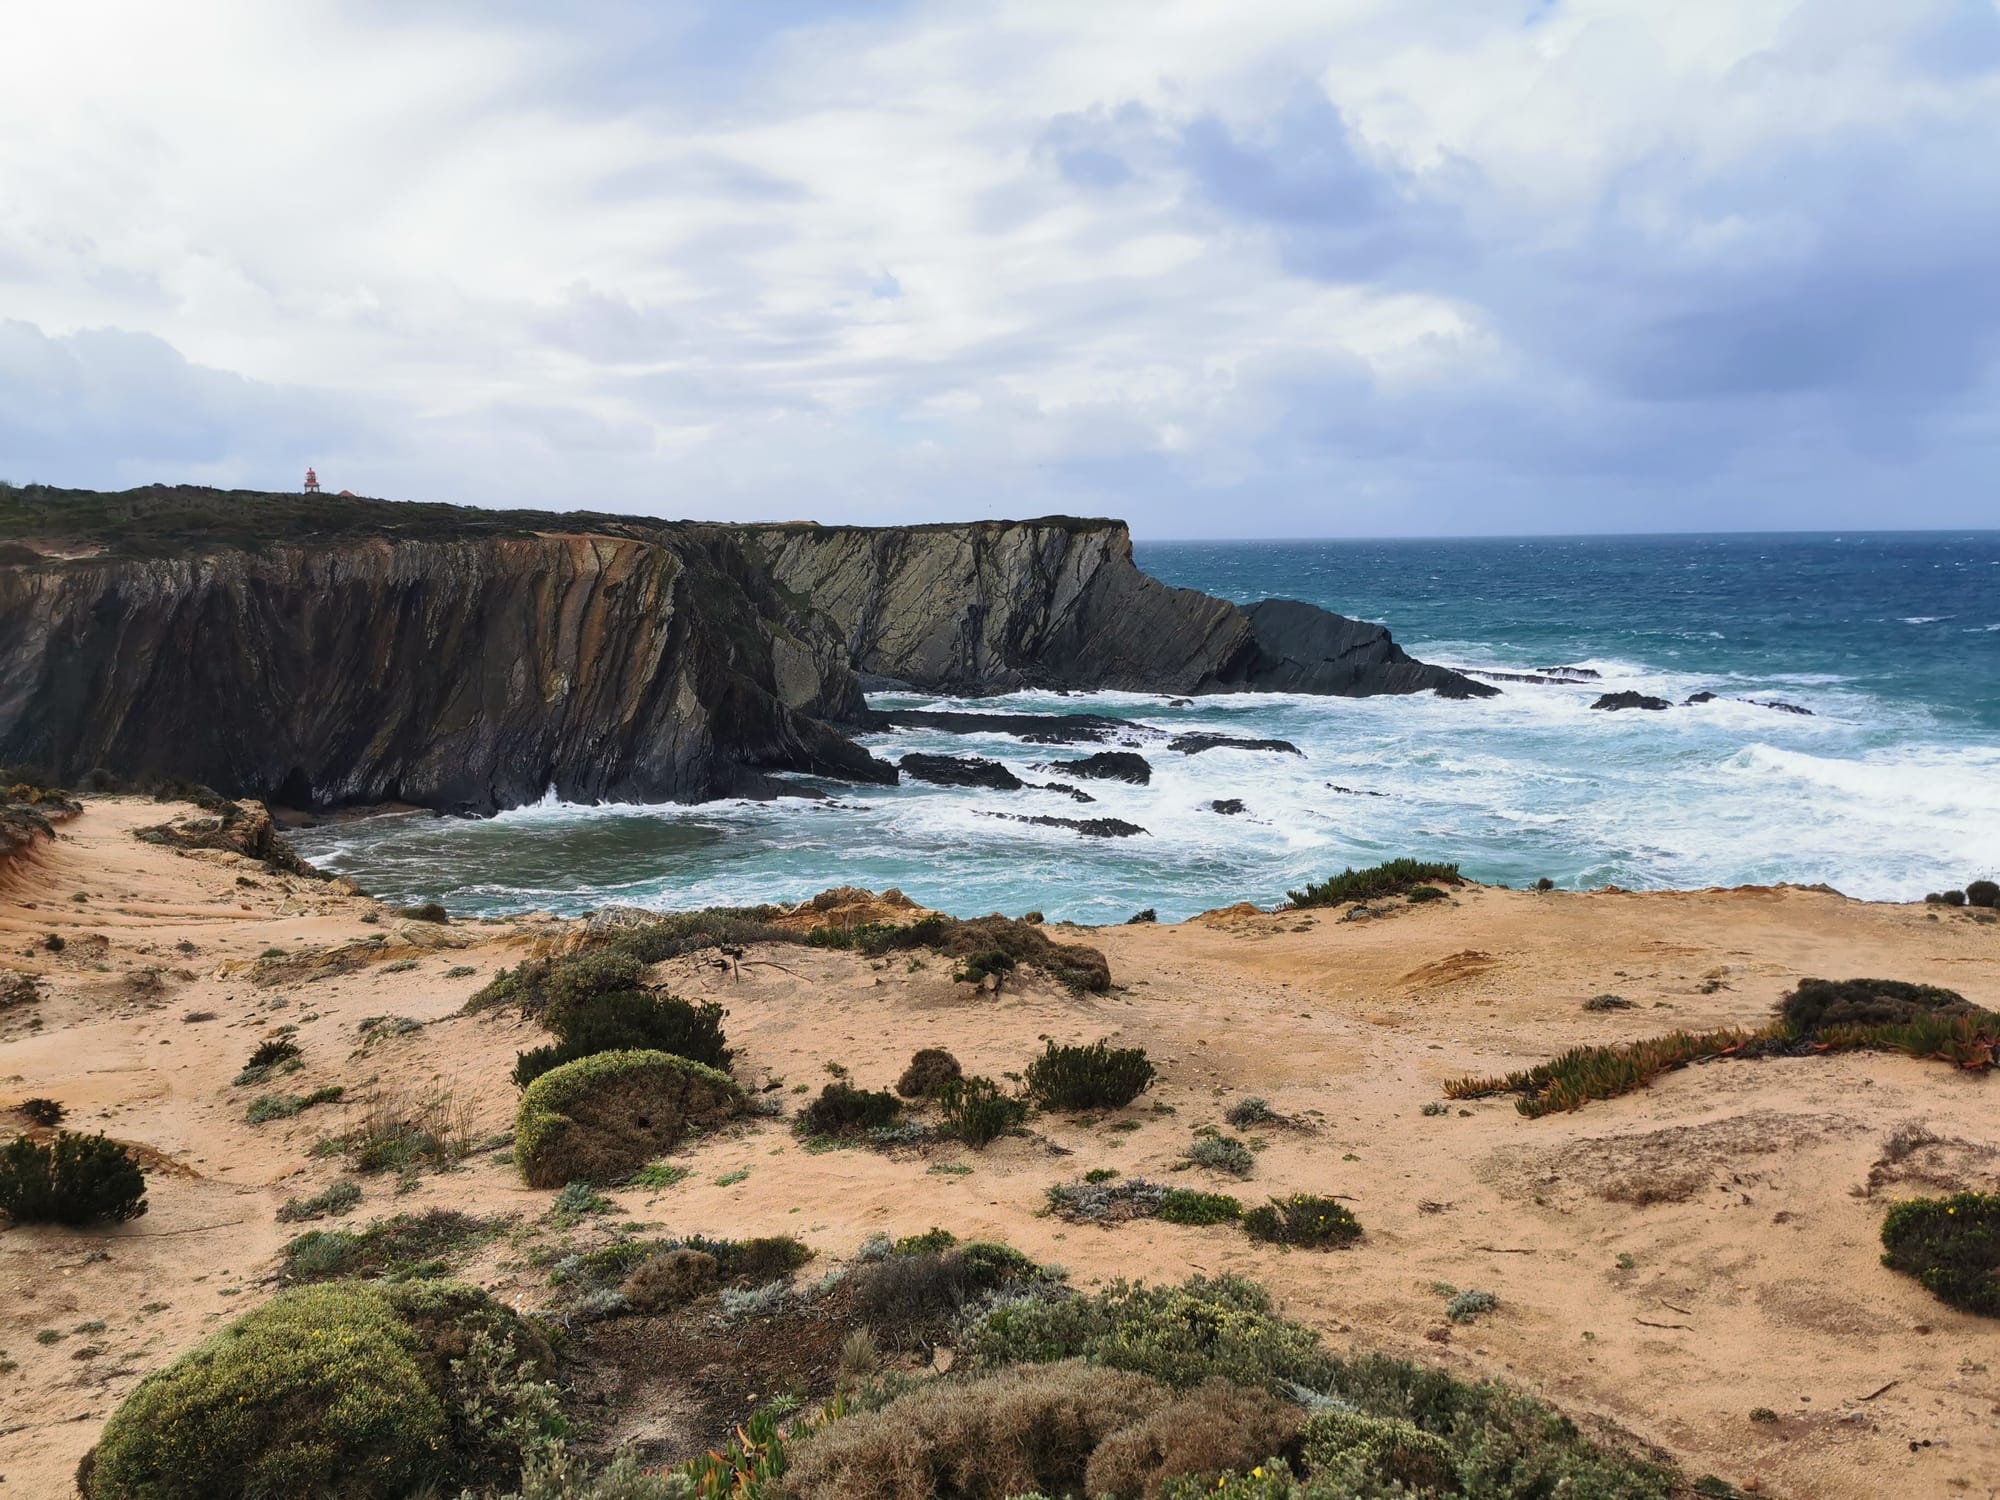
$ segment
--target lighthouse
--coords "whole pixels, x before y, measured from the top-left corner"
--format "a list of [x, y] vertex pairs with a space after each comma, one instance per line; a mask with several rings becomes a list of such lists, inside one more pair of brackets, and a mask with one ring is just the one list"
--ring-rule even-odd
[[304, 493], [313, 494], [320, 494], [321, 487], [313, 467], [308, 467], [305, 476], [303, 488]]

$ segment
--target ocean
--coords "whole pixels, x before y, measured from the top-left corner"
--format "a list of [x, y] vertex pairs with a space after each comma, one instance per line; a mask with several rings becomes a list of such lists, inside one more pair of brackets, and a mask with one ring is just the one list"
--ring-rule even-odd
[[[1242, 900], [1271, 904], [1312, 877], [1402, 854], [1455, 861], [1478, 881], [1644, 889], [1783, 882], [1826, 883], [1857, 898], [1903, 900], [2000, 871], [2000, 532], [1136, 544], [1138, 565], [1158, 578], [1241, 602], [1284, 595], [1385, 624], [1412, 655], [1442, 664], [1520, 673], [1562, 664], [1597, 671], [1599, 680], [1545, 685], [1507, 682], [1494, 700], [1218, 695], [1179, 708], [1154, 695], [1025, 693], [984, 700], [892, 696], [883, 705], [1112, 714], [1170, 733], [1203, 730], [1292, 741], [1303, 754], [1218, 750], [1187, 757], [1148, 742], [1152, 784], [1082, 783], [1098, 801], [1082, 808], [1057, 792], [823, 785], [830, 800], [666, 806], [534, 804], [482, 820], [403, 814], [327, 825], [297, 835], [303, 854], [390, 901], [442, 900], [454, 913], [578, 912], [614, 902], [669, 909], [801, 899], [831, 885], [896, 886], [923, 904], [961, 915], [1039, 910], [1051, 919], [1116, 922], [1150, 906], [1163, 921]], [[1041, 781], [1033, 766], [1097, 749], [1024, 745], [998, 737], [899, 732], [863, 740], [890, 758], [911, 750], [987, 756]], [[1145, 834], [1106, 840], [992, 817], [993, 812], [1122, 818]], [[1663, 712], [1590, 710], [1598, 694], [1628, 688], [1679, 703], [1707, 691], [1715, 701]], [[1208, 810], [1217, 798], [1243, 802], [1235, 817]], [[1777, 700], [1811, 710], [1797, 716], [1750, 701]]]

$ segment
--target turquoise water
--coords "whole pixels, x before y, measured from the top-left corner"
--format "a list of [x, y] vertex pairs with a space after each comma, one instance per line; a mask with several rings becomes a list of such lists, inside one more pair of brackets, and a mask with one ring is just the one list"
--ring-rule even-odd
[[[456, 911], [580, 910], [615, 901], [669, 908], [801, 898], [832, 884], [896, 885], [926, 904], [961, 913], [1034, 910], [1084, 921], [1118, 920], [1147, 905], [1169, 919], [1243, 898], [1268, 903], [1315, 875], [1401, 853], [1455, 859], [1480, 880], [1652, 888], [1779, 881], [1826, 882], [1857, 896], [1904, 900], [2000, 867], [2000, 533], [1366, 542], [1139, 544], [1138, 563], [1159, 578], [1242, 601], [1282, 594], [1387, 623], [1405, 647], [1424, 659], [1514, 672], [1565, 663], [1600, 672], [1590, 684], [1502, 684], [1502, 697], [1469, 704], [1424, 697], [1351, 700], [1243, 695], [1200, 699], [1186, 709], [1145, 694], [1021, 694], [978, 702], [900, 697], [887, 704], [1118, 714], [1149, 727], [1137, 747], [1155, 768], [1149, 787], [1084, 782], [1098, 801], [1085, 809], [1054, 792], [833, 786], [831, 801], [665, 807], [533, 805], [481, 822], [415, 814], [306, 832], [302, 852], [394, 900], [442, 899]], [[1032, 766], [1085, 751], [909, 731], [868, 738], [879, 754], [930, 750], [998, 758], [1038, 781]], [[1292, 740], [1304, 756], [1224, 750], [1189, 758], [1165, 750], [1165, 735], [1199, 729]], [[1104, 841], [990, 817], [994, 812], [1125, 818], [1147, 834]], [[1629, 687], [1675, 701], [1710, 690], [1720, 701], [1661, 713], [1590, 711], [1597, 694]], [[1808, 718], [1753, 705], [1746, 698], [1780, 699], [1813, 710]], [[1206, 809], [1215, 798], [1242, 799], [1245, 813], [1227, 818]]]

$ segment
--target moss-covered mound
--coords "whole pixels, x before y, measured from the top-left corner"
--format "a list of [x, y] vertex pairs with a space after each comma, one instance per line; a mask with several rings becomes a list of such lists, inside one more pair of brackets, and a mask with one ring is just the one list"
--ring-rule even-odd
[[517, 1116], [515, 1158], [525, 1180], [535, 1187], [557, 1187], [572, 1181], [606, 1182], [621, 1179], [675, 1146], [687, 1131], [711, 1128], [736, 1115], [743, 1107], [744, 1093], [732, 1079], [711, 1067], [663, 1052], [639, 1050], [598, 1053], [557, 1067], [537, 1078], [524, 1093]]
[[429, 1486], [449, 1494], [461, 1486], [510, 1485], [520, 1468], [523, 1442], [557, 1433], [547, 1348], [512, 1312], [475, 1288], [450, 1282], [319, 1285], [287, 1292], [234, 1322], [166, 1368], [142, 1381], [111, 1418], [78, 1475], [85, 1500], [241, 1500], [280, 1495], [348, 1500], [395, 1500]]

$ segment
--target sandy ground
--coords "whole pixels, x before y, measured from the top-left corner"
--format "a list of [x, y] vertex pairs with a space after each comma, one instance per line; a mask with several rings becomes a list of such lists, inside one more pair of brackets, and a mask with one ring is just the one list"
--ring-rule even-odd
[[[1115, 991], [1081, 998], [1031, 979], [991, 996], [951, 982], [947, 966], [775, 946], [732, 971], [691, 957], [665, 966], [680, 994], [723, 998], [745, 1082], [821, 1085], [831, 1061], [885, 1087], [917, 1046], [943, 1045], [980, 1073], [1019, 1071], [1047, 1037], [1145, 1045], [1163, 1076], [1116, 1127], [1048, 1120], [985, 1151], [806, 1153], [781, 1121], [749, 1123], [681, 1154], [693, 1175], [669, 1190], [620, 1193], [628, 1212], [678, 1233], [794, 1233], [836, 1258], [876, 1230], [998, 1237], [1068, 1268], [1077, 1283], [1231, 1270], [1255, 1277], [1338, 1346], [1378, 1348], [1527, 1386], [1585, 1423], [1614, 1426], [1702, 1471], [1790, 1497], [1995, 1496], [2000, 1472], [2000, 1325], [1956, 1313], [1878, 1263], [1880, 1216], [1893, 1197], [1943, 1182], [2000, 1187], [1999, 1083], [1932, 1064], [1868, 1055], [1705, 1065], [1572, 1115], [1528, 1121], [1503, 1098], [1422, 1114], [1447, 1078], [1535, 1062], [1567, 1046], [1690, 1026], [1757, 1023], [1798, 976], [1889, 976], [1944, 984], [2000, 1008], [2000, 924], [1794, 889], [1546, 895], [1468, 888], [1454, 899], [1359, 923], [1320, 913], [1234, 914], [1082, 934], [1110, 956]], [[150, 1213], [116, 1229], [0, 1231], [0, 1496], [60, 1496], [103, 1419], [135, 1381], [271, 1291], [280, 1203], [336, 1180], [340, 1164], [307, 1153], [387, 1092], [449, 1088], [470, 1111], [473, 1137], [494, 1138], [512, 1121], [511, 1056], [542, 1034], [509, 1017], [455, 1015], [468, 994], [554, 929], [532, 920], [439, 926], [402, 921], [370, 901], [217, 854], [186, 855], [133, 840], [159, 806], [99, 799], [0, 889], [0, 964], [43, 975], [47, 998], [0, 1015], [0, 1132], [21, 1128], [9, 1105], [38, 1094], [151, 1154]], [[1039, 1214], [1047, 1187], [1097, 1165], [1238, 1193], [1346, 1194], [1368, 1232], [1355, 1249], [1324, 1255], [1262, 1249], [1231, 1228], [1071, 1226]], [[398, 1210], [445, 1204], [537, 1222], [549, 1204], [489, 1151], [403, 1195], [374, 1178], [347, 1228]], [[345, 1084], [347, 1101], [253, 1128], [231, 1079], [258, 1038], [295, 1024], [307, 1067], [277, 1088]], [[1247, 1184], [1175, 1168], [1192, 1130], [1252, 1094], [1310, 1127], [1248, 1131], [1266, 1142]], [[379, 935], [388, 941], [357, 971], [260, 987], [247, 964], [269, 950], [312, 951]], [[514, 1240], [490, 1247], [469, 1273], [524, 1308], [547, 1294]], [[1914, 1119], [1956, 1144], [1921, 1150], [1870, 1192], [1869, 1176], [1891, 1131]], [[1499, 1310], [1466, 1327], [1447, 1323], [1435, 1282], [1496, 1293]], [[424, 1024], [368, 1042], [359, 1023], [382, 1015]], [[1608, 990], [1636, 1006], [1586, 1014], [1580, 1002]]]

